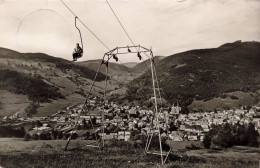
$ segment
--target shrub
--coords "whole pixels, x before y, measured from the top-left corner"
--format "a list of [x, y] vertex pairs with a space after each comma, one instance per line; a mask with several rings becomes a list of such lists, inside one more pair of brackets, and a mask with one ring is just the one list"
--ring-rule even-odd
[[57, 139], [58, 135], [58, 131], [57, 130], [53, 130], [52, 133], [52, 139]]
[[[151, 140], [149, 149], [155, 150], [159, 150], [160, 148], [159, 138], [156, 134], [156, 137], [155, 134], [152, 138], [152, 140]], [[162, 149], [166, 151], [170, 150], [170, 147], [168, 143], [167, 142], [167, 138], [165, 138], [161, 137], [161, 139]], [[147, 136], [141, 136], [142, 147], [145, 147], [147, 140]]]
[[189, 150], [196, 150], [201, 149], [199, 146], [192, 143], [192, 144], [186, 146], [185, 148]]
[[29, 106], [26, 107], [25, 111], [28, 117], [31, 117], [32, 115], [37, 113], [37, 109], [39, 106], [39, 104], [34, 102], [31, 102]]
[[78, 138], [78, 134], [77, 133], [73, 133], [71, 136], [71, 139], [75, 139]]
[[208, 134], [206, 134], [203, 140], [203, 142], [202, 142], [205, 148], [210, 148], [211, 142], [212, 137]]
[[58, 139], [62, 139], [63, 137], [63, 133], [59, 131], [57, 137]]
[[31, 137], [32, 140], [38, 140], [39, 138], [38, 134], [33, 134]]
[[36, 124], [37, 127], [41, 127], [43, 125], [38, 119], [35, 124]]
[[31, 135], [28, 133], [26, 133], [24, 137], [24, 141], [29, 141], [31, 139]]
[[51, 134], [49, 133], [41, 133], [39, 137], [40, 140], [51, 140]]
[[90, 135], [89, 133], [88, 139], [91, 140], [95, 140], [97, 139], [95, 138], [100, 139], [100, 137], [97, 133], [95, 134], [96, 133], [91, 133]]

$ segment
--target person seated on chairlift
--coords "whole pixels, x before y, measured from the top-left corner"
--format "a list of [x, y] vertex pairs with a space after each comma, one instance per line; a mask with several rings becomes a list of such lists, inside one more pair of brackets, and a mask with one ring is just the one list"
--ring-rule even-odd
[[79, 45], [79, 43], [77, 43], [76, 46], [76, 48], [74, 48], [73, 55], [73, 61], [75, 61], [79, 58], [82, 57], [83, 51], [83, 50]]

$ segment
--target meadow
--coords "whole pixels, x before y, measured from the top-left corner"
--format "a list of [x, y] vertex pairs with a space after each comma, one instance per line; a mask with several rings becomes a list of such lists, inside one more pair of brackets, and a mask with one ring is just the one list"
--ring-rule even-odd
[[[156, 155], [152, 155], [144, 154], [144, 149], [132, 148], [126, 148], [109, 146], [103, 150], [96, 148], [92, 148], [84, 146], [89, 141], [77, 140], [71, 141], [68, 152], [63, 150], [66, 143], [66, 140], [34, 141], [23, 141], [22, 139], [14, 138], [0, 138], [0, 166], [4, 168], [17, 168], [21, 167], [36, 168], [40, 168], [45, 167], [49, 168], [53, 167], [57, 168], [72, 167], [134, 167], [160, 167], [160, 157]], [[256, 148], [240, 147], [234, 147], [232, 148], [218, 151], [202, 149], [198, 150], [188, 150], [182, 149], [174, 150], [169, 157], [167, 163], [161, 167], [169, 168], [179, 168], [183, 167], [188, 168], [229, 168], [238, 167], [259, 168], [260, 150]], [[171, 144], [173, 145], [180, 146], [181, 144]], [[182, 144], [183, 148], [185, 145]]]

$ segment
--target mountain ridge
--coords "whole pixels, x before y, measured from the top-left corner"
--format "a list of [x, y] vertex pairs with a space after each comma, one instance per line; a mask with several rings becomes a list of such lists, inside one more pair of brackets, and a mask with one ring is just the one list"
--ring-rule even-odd
[[[167, 101], [169, 105], [179, 102], [183, 109], [187, 109], [200, 101], [205, 102], [214, 99], [219, 99], [222, 97], [235, 98], [239, 95], [246, 95], [243, 93], [254, 94], [248, 99], [253, 100], [260, 94], [255, 93], [260, 87], [260, 42], [244, 42], [238, 41], [233, 43], [227, 43], [215, 48], [191, 50], [163, 57], [159, 56], [154, 57], [155, 64], [162, 96]], [[46, 103], [38, 110], [41, 112], [40, 116], [46, 115], [44, 111], [49, 111], [48, 115], [67, 106], [83, 102], [93, 81], [97, 69], [101, 61], [100, 59], [76, 63], [60, 58], [53, 57], [42, 53], [21, 53], [8, 49], [0, 48], [0, 67], [2, 70], [7, 69], [28, 75], [32, 77], [36, 77], [48, 84], [58, 88], [58, 92], [62, 94], [55, 100], [51, 100], [51, 103]], [[151, 83], [151, 75], [147, 68], [150, 68], [150, 60], [146, 60], [130, 68], [114, 62], [109, 64], [109, 80], [107, 89], [108, 95], [118, 99], [124, 95], [124, 100], [133, 101], [137, 101], [141, 104], [146, 104], [152, 96]], [[104, 86], [104, 69], [101, 69], [93, 90], [93, 95], [102, 95]], [[65, 97], [61, 101], [60, 97]], [[242, 91], [242, 94], [236, 91]], [[0, 111], [4, 109], [1, 106]]]

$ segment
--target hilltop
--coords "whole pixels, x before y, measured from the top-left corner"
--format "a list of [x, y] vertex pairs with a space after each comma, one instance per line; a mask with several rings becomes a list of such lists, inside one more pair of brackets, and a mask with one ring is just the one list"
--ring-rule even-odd
[[[194, 103], [199, 101], [206, 102], [211, 100], [214, 98], [225, 98], [233, 100], [241, 98], [233, 93], [239, 91], [250, 94], [254, 94], [253, 101], [257, 102], [256, 98], [259, 96], [258, 90], [260, 86], [260, 42], [245, 42], [237, 41], [237, 42], [225, 44], [217, 48], [193, 50], [171, 55], [159, 61], [156, 65], [159, 83], [161, 89], [162, 95], [168, 102], [170, 104], [179, 102], [182, 107], [186, 108]], [[142, 103], [148, 100], [152, 95], [152, 91], [150, 86], [152, 86], [150, 73], [147, 72], [129, 84], [126, 97], [129, 101], [137, 100]], [[203, 106], [200, 103], [199, 106]]]
[[136, 62], [128, 62], [123, 64], [125, 65], [125, 66], [129, 68], [133, 68], [134, 67], [138, 64], [140, 63]]
[[[130, 70], [131, 72], [131, 68], [125, 67], [122, 65], [117, 63], [111, 62], [109, 62], [109, 69], [108, 73], [110, 76], [114, 76], [124, 74], [129, 72]], [[98, 60], [92, 60], [81, 62], [76, 63], [76, 64], [86, 67], [95, 71], [97, 71], [101, 62], [101, 59], [96, 59]], [[100, 68], [100, 73], [101, 71], [104, 75], [106, 72], [106, 68], [104, 65]]]
[[[140, 63], [134, 62], [124, 63], [122, 64], [113, 62], [109, 62], [109, 69], [108, 73], [110, 76], [114, 76], [123, 75], [131, 73], [133, 74], [135, 73], [139, 74], [143, 74], [146, 70], [147, 72], [147, 68], [150, 68], [150, 59], [144, 59], [147, 57], [143, 57], [144, 61], [138, 62]], [[97, 71], [99, 66], [101, 62], [101, 59], [96, 59], [98, 60], [92, 60], [81, 62], [75, 63], [77, 64], [86, 67], [95, 71]], [[166, 57], [160, 56], [155, 56], [154, 59], [155, 64], [156, 64], [161, 60], [165, 58]], [[101, 71], [104, 75], [106, 73], [106, 69], [105, 66], [102, 66], [100, 70], [100, 73]]]
[[[148, 71], [147, 67], [148, 68], [150, 69], [150, 59], [145, 59], [147, 60], [143, 61], [132, 68], [132, 72], [136, 73], [140, 73]], [[165, 58], [166, 57], [160, 56], [155, 56], [154, 59], [154, 63], [156, 64]], [[144, 56], [143, 57], [144, 59]]]

